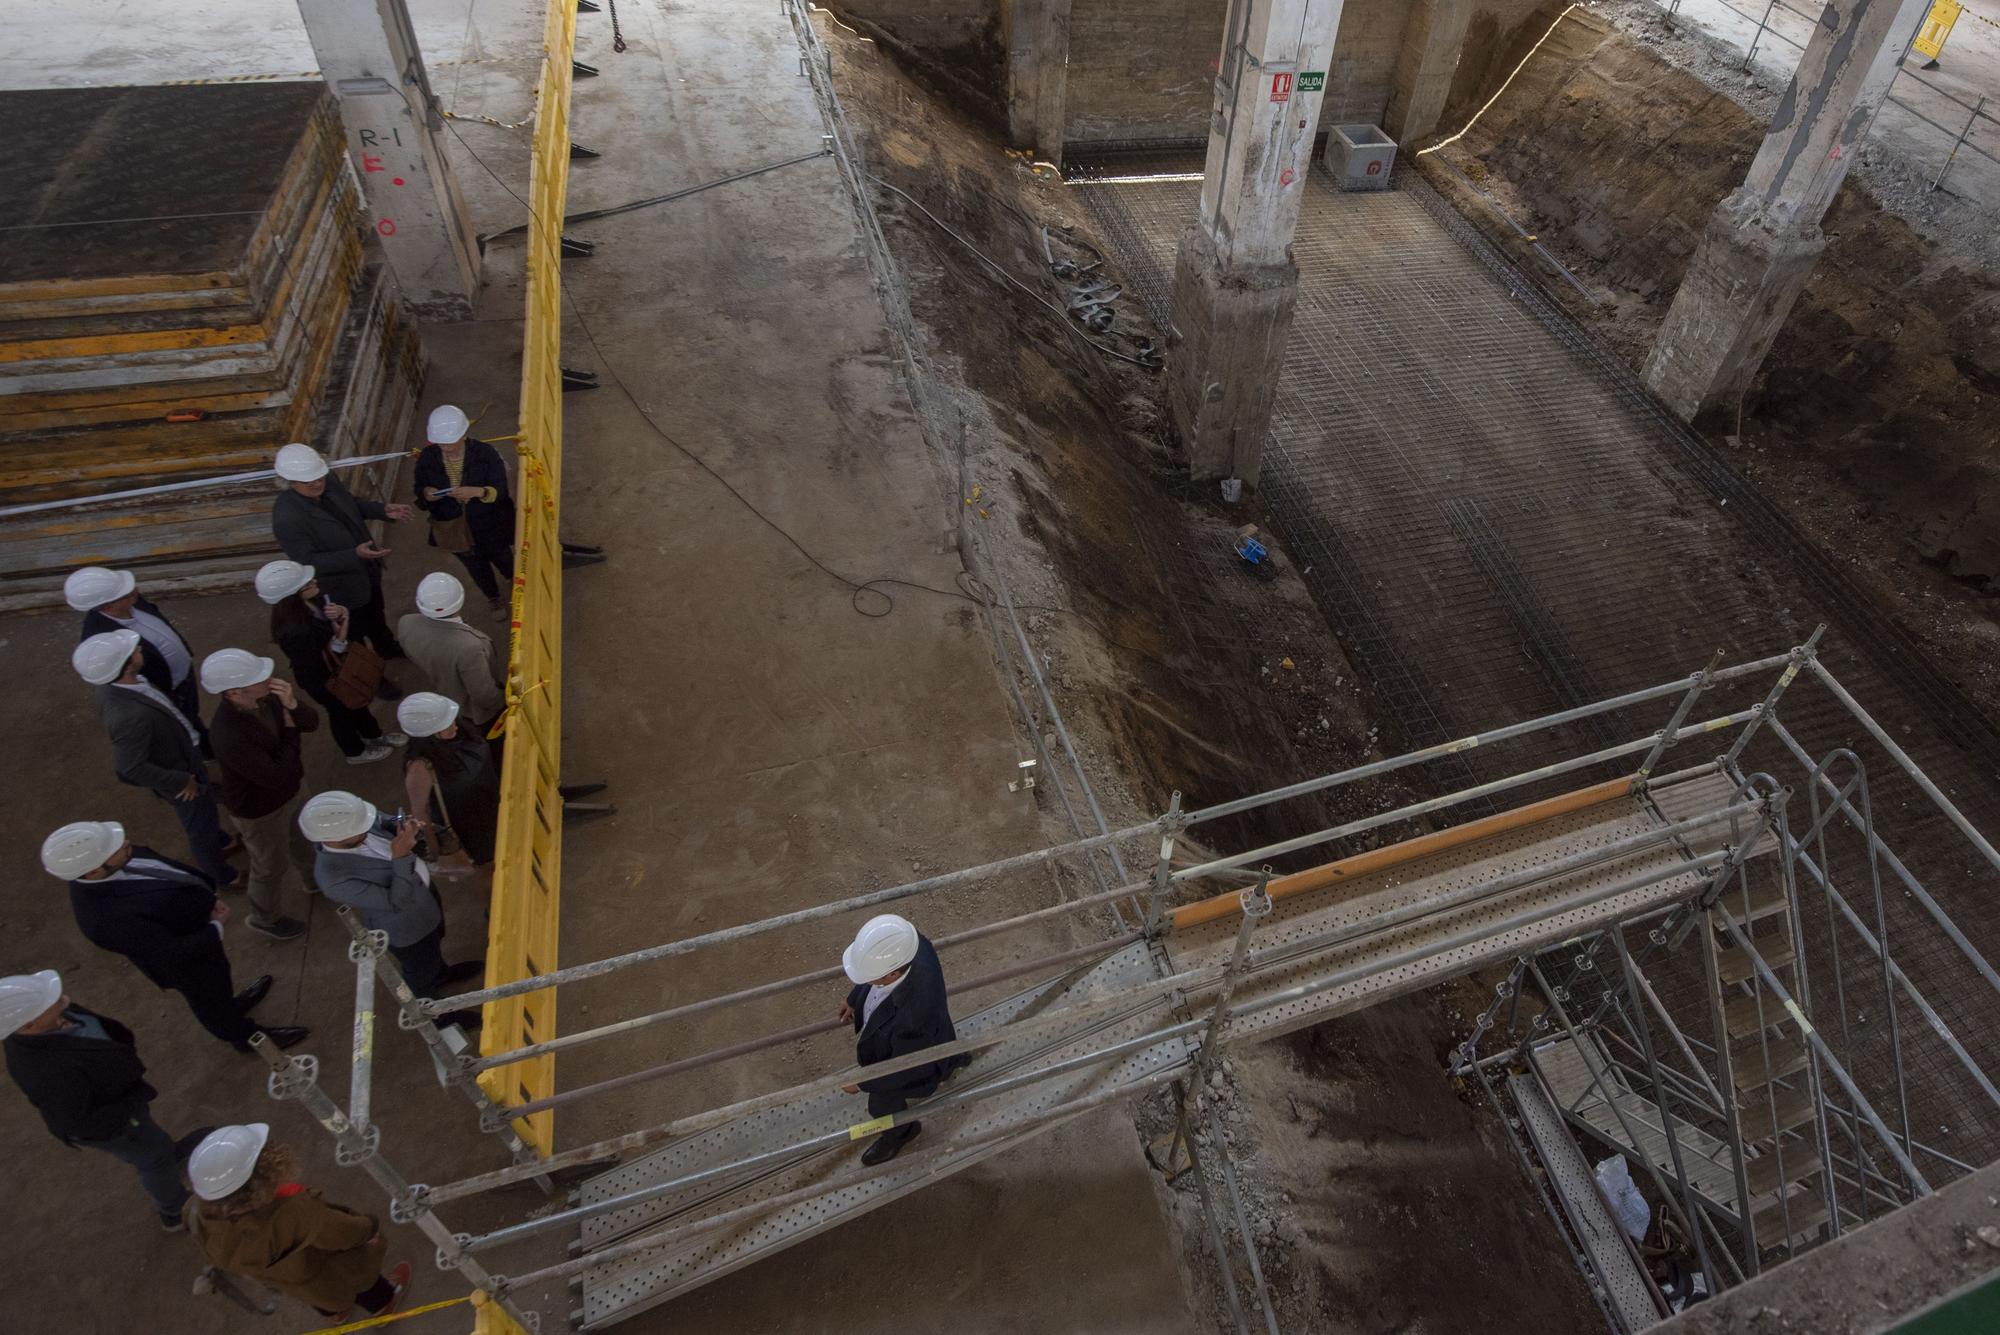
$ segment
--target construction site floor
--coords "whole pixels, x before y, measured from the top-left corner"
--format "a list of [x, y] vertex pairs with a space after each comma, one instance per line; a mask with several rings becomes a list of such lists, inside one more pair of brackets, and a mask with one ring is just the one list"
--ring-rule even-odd
[[[605, 388], [566, 399], [565, 536], [607, 547], [610, 562], [566, 577], [566, 775], [607, 781], [619, 814], [573, 829], [565, 845], [562, 959], [582, 961], [1032, 847], [1049, 839], [1031, 794], [1008, 792], [1020, 756], [984, 624], [954, 583], [960, 559], [942, 540], [953, 511], [911, 418], [848, 199], [830, 160], [822, 159], [575, 230], [599, 252], [567, 264], [563, 363], [600, 372]], [[1111, 1112], [1079, 1123], [633, 1323], [646, 1330], [1191, 1330], [1179, 1258], [1129, 1118]], [[0, 901], [6, 972], [55, 966], [78, 1001], [130, 1023], [161, 1094], [154, 1113], [168, 1130], [259, 1119], [300, 1150], [313, 1186], [387, 1219], [380, 1193], [360, 1173], [335, 1168], [327, 1137], [296, 1108], [267, 1098], [260, 1069], [200, 1032], [177, 999], [78, 938], [61, 888], [36, 865], [42, 834], [72, 818], [110, 817], [170, 855], [183, 845], [165, 805], [116, 781], [88, 690], [67, 669], [76, 619], [68, 614], [0, 618], [15, 766], [0, 781], [12, 888]], [[773, 3], [618, 7], [630, 50], [614, 54], [608, 14], [581, 17], [577, 55], [605, 72], [576, 86], [571, 133], [604, 155], [572, 170], [571, 211], [622, 203], [818, 150], [821, 128], [790, 29]], [[26, 1237], [4, 1309], [65, 1314], [49, 1330], [122, 1330], [136, 1309], [159, 1335], [303, 1330], [319, 1324], [302, 1306], [282, 1305], [281, 1326], [187, 1291], [199, 1264], [186, 1237], [160, 1235], [127, 1168], [52, 1141], [24, 1100], [0, 1085], [0, 1133], [16, 1151], [0, 1203]], [[412, 3], [440, 96], [460, 114], [520, 120], [540, 52], [541, 6], [464, 8]], [[486, 246], [486, 285], [474, 321], [425, 330], [434, 370], [422, 404], [462, 403], [486, 435], [511, 433], [519, 363], [521, 250], [518, 236]], [[419, 1046], [391, 1025], [377, 1037], [375, 1108], [388, 1157], [417, 1181], [445, 1181], [502, 1163], [465, 1104], [435, 1087]], [[323, 1082], [345, 1102], [353, 977], [331, 910], [316, 902], [309, 937], [282, 945], [237, 928], [227, 940], [241, 982], [267, 969], [279, 978], [260, 1019], [311, 1025]], [[781, 953], [712, 954], [564, 992], [565, 1030], [832, 963], [855, 923], [787, 935]], [[830, 1035], [557, 1113], [562, 1146], [783, 1085], [851, 1059], [851, 1045]], [[561, 1088], [833, 1014], [845, 988], [833, 985], [565, 1058]], [[526, 135], [465, 119], [448, 143], [478, 231], [497, 232], [524, 218]], [[267, 653], [266, 609], [247, 593], [168, 602], [197, 655], [231, 643]], [[1053, 900], [1053, 884], [1036, 878], [937, 900], [919, 919], [932, 934]], [[347, 786], [392, 810], [401, 800], [397, 762], [353, 769], [319, 736], [307, 739], [308, 790]], [[389, 604], [400, 611], [429, 570], [456, 567], [408, 524], [390, 527]], [[954, 953], [951, 968], [980, 974], [1073, 944], [1069, 937], [1023, 933]], [[414, 1230], [389, 1225], [392, 1257], [416, 1263], [412, 1303], [461, 1295]], [[448, 959], [469, 958], [484, 936], [476, 890], [447, 884]], [[528, 1188], [445, 1212], [452, 1228], [478, 1230], [517, 1220], [544, 1198]], [[147, 5], [158, 51], [209, 43], [201, 15]], [[99, 82], [210, 74], [137, 58], [92, 66]], [[562, 1258], [562, 1236], [491, 1258], [515, 1272]], [[80, 1284], [73, 1257], [116, 1257], [119, 1285]], [[856, 582], [884, 575], [926, 586], [860, 595], [798, 549]], [[563, 1329], [570, 1295], [536, 1294], [548, 1330]], [[251, 38], [234, 54], [213, 43], [218, 75], [262, 48]]]
[[[1410, 170], [1391, 191], [1341, 193], [1318, 166], [1310, 175], [1295, 244], [1301, 284], [1261, 484], [1277, 534], [1408, 747], [1429, 746], [1477, 731], [1485, 719], [1551, 713], [1699, 667], [1717, 648], [1736, 663], [1802, 641], [1821, 620], [1829, 624], [1824, 660], [1980, 827], [2000, 825], [2000, 747], [1978, 711], [1932, 672], [1871, 601], [1693, 436], [1648, 398], [1614, 357], [1580, 331]], [[1113, 246], [1126, 277], [1164, 325], [1176, 242], [1196, 211], [1201, 160], [1192, 155], [1110, 157], [1079, 170], [1073, 190]], [[1954, 853], [1956, 835], [1901, 776], [1880, 769], [1870, 775], [1880, 827], [1982, 952], [2000, 947], [2000, 907], [1985, 876]], [[1912, 1069], [1951, 1152], [1975, 1164], [2000, 1155], [2000, 1119], [1950, 1092], [1957, 1066], [1942, 1045], [1920, 1035]], [[1989, 996], [1943, 945], [1905, 966], [1986, 1065], [2000, 1059], [2000, 1037], [1980, 1018]], [[1824, 692], [1800, 689], [1779, 712], [1815, 759], [1857, 735], [1854, 724]], [[1452, 786], [1489, 779], [1528, 759], [1521, 747], [1460, 754]], [[1547, 733], [1540, 760], [1588, 751], [1626, 738], [1597, 727]], [[1905, 896], [1889, 897], [1891, 935], [1906, 941], [1919, 912]], [[1670, 765], [1713, 758], [1698, 741], [1671, 754]], [[1775, 754], [1768, 734], [1747, 754], [1746, 769]]]

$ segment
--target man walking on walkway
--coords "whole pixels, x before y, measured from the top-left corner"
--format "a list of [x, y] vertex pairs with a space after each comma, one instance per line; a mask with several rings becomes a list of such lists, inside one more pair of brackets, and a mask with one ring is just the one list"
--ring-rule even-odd
[[134, 1167], [165, 1231], [179, 1231], [188, 1192], [182, 1181], [176, 1142], [151, 1119], [149, 1105], [157, 1093], [144, 1079], [145, 1069], [137, 1054], [132, 1033], [124, 1024], [76, 1005], [64, 994], [59, 974], [46, 969], [36, 974], [0, 978], [0, 1025], [7, 1071], [43, 1118], [51, 1134], [66, 1145], [102, 1151]]
[[370, 520], [407, 520], [415, 515], [411, 505], [358, 499], [332, 474], [324, 459], [307, 444], [293, 443], [279, 449], [274, 468], [287, 485], [274, 502], [272, 520], [274, 538], [290, 560], [313, 567], [322, 591], [349, 612], [353, 636], [364, 639], [384, 658], [399, 657], [403, 652], [387, 626], [382, 595], [383, 565], [391, 550], [378, 545], [365, 526]]
[[[868, 920], [843, 954], [842, 967], [854, 986], [840, 1009], [840, 1019], [853, 1023], [857, 1036], [857, 1063], [865, 1067], [956, 1040], [940, 963], [932, 943], [902, 917], [888, 913]], [[969, 1062], [964, 1055], [849, 1085], [847, 1093], [867, 1092], [869, 1117], [880, 1118], [904, 1111], [912, 1100], [930, 1096], [951, 1073]], [[913, 1121], [882, 1132], [863, 1154], [862, 1163], [872, 1166], [892, 1160], [921, 1131], [921, 1123]]]
[[65, 581], [65, 596], [71, 607], [83, 613], [80, 638], [123, 629], [140, 634], [141, 676], [168, 697], [194, 725], [206, 755], [207, 737], [200, 718], [192, 649], [158, 606], [138, 594], [135, 577], [129, 572], [93, 566], [76, 569]]
[[73, 653], [72, 660], [79, 677], [96, 687], [100, 717], [113, 742], [115, 771], [121, 782], [148, 789], [171, 805], [188, 841], [191, 855], [205, 876], [219, 887], [233, 884], [238, 874], [224, 861], [227, 848], [201, 748], [201, 738], [194, 722], [167, 696], [141, 675], [140, 635], [123, 629], [87, 637]]
[[456, 702], [479, 731], [484, 732], [504, 709], [505, 699], [498, 680], [504, 669], [493, 641], [483, 632], [465, 623], [460, 614], [465, 598], [464, 585], [453, 575], [436, 571], [420, 581], [416, 596], [417, 612], [403, 615], [397, 627], [409, 657], [424, 671], [434, 692]]
[[281, 941], [302, 935], [306, 925], [287, 910], [303, 903], [304, 885], [292, 857], [297, 799], [303, 779], [299, 734], [316, 729], [319, 718], [310, 706], [297, 699], [290, 684], [273, 678], [273, 660], [230, 647], [209, 655], [200, 666], [202, 688], [223, 698], [213, 722], [213, 740], [220, 777], [220, 798], [246, 848], [250, 862], [247, 892], [253, 910], [246, 919], [248, 927]]
[[203, 873], [126, 841], [123, 827], [114, 822], [82, 821], [58, 828], [43, 842], [42, 857], [46, 871], [70, 884], [72, 910], [84, 936], [102, 949], [125, 956], [158, 988], [179, 991], [198, 1021], [212, 1034], [247, 1054], [251, 1036], [261, 1030], [281, 1048], [291, 1048], [309, 1034], [303, 1026], [260, 1027], [248, 1014], [268, 993], [274, 980], [265, 974], [240, 992], [233, 992], [230, 965], [222, 943], [223, 927], [230, 915]]

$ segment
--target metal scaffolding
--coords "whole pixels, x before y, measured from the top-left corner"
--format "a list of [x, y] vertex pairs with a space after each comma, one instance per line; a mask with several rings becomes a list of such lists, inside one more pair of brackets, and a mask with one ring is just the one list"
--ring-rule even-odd
[[[1710, 1294], [1909, 1202], [1984, 1163], [2000, 1094], [1961, 1034], [1989, 1031], [1997, 974], [1942, 903], [1917, 877], [1884, 836], [1872, 787], [1897, 777], [1900, 806], [1930, 805], [1958, 832], [1988, 895], [2000, 853], [1820, 661], [1815, 642], [1806, 644], [1717, 766], [1740, 798], [1760, 793], [1771, 857], [1738, 859], [1704, 896], [1520, 958], [1453, 1059], [1454, 1074], [1481, 1087], [1508, 1116], [1510, 1139], [1537, 1184], [1556, 1183], [1550, 1209], [1599, 1297], [1643, 1290], [1647, 1304], [1605, 1302], [1613, 1330], [1641, 1330], [1669, 1311], [1633, 1245], [1606, 1246], [1588, 1212], [1595, 1190], [1567, 1159], [1576, 1142], [1622, 1155], [1691, 1248]], [[1780, 705], [1815, 687], [1839, 703], [1859, 729], [1853, 745], [1833, 747], [1816, 761], [1782, 721]], [[1553, 1112], [1575, 1139], [1553, 1144], [1544, 1132]], [[1928, 996], [1897, 957], [1920, 962]]]
[[[1082, 1115], [1168, 1085], [1178, 1089], [1182, 1139], [1209, 1115], [1204, 1074], [1231, 1043], [1274, 1037], [1477, 968], [1506, 974], [1451, 1067], [1515, 1110], [1509, 1132], [1598, 1293], [1614, 1329], [1635, 1329], [1665, 1304], [1633, 1248], [1606, 1240], [1602, 1204], [1580, 1196], [1579, 1141], [1623, 1151], [1691, 1247], [1712, 1290], [1928, 1191], [1967, 1167], [1926, 1129], [1968, 1087], [1995, 1109], [2000, 1096], [1948, 1021], [1895, 958], [1912, 947], [1909, 915], [1890, 911], [1890, 878], [1970, 972], [2000, 990], [2000, 978], [1878, 831], [1864, 751], [1912, 782], [1995, 871], [2000, 855], [1818, 661], [1818, 633], [1792, 652], [1721, 668], [1232, 801], [1185, 811], [1178, 797], [1154, 820], [445, 999], [416, 998], [375, 936], [349, 920], [358, 979], [349, 1108], [319, 1086], [313, 1059], [268, 1052], [274, 1097], [299, 1099], [390, 1197], [392, 1214], [438, 1242], [438, 1259], [525, 1325], [521, 1296], [554, 1281], [580, 1289], [577, 1325], [602, 1328]], [[1099, 857], [1119, 848], [1120, 881], [1076, 898], [1002, 915], [935, 939], [941, 951], [1067, 918], [1093, 940], [954, 984], [956, 996], [1018, 978], [1023, 989], [960, 1020], [958, 1041], [867, 1068], [871, 1078], [965, 1054], [972, 1064], [929, 1099], [889, 1118], [859, 1118], [853, 1068], [440, 1185], [417, 1182], [390, 1165], [370, 1105], [377, 986], [487, 1132], [507, 1136], [513, 1119], [739, 1058], [834, 1028], [817, 1022], [619, 1074], [504, 1110], [485, 1098], [481, 1074], [831, 980], [832, 968], [775, 979], [480, 1056], [439, 1017], [894, 905], [921, 917], [926, 898]], [[1608, 746], [1226, 855], [1190, 855], [1189, 833], [1251, 811], [1272, 816], [1338, 788], [1445, 764], [1475, 749], [1535, 742], [1578, 723]], [[1277, 1325], [1224, 1142], [1210, 1138], [1227, 1205], [1215, 1207], [1203, 1164], [1196, 1178], [1238, 1329]], [[516, 1183], [609, 1162], [564, 1203], [478, 1235], [452, 1229], [438, 1210]], [[1780, 719], [1780, 705], [1810, 684], [1840, 700], [1865, 736], [1815, 762]], [[854, 1162], [853, 1145], [921, 1116], [933, 1131], [921, 1148], [875, 1168]], [[494, 1252], [573, 1231], [572, 1258], [503, 1273], [486, 1260]], [[1908, 1059], [1920, 1041], [1952, 1056], [1963, 1078], [1947, 1089]], [[1661, 773], [1669, 749], [1726, 733], [1730, 744], [1705, 762]], [[1234, 1217], [1252, 1292], [1239, 1295], [1220, 1217]], [[1519, 804], [1458, 823], [1440, 823], [1505, 799]], [[1704, 700], [1755, 691], [1720, 713]], [[1637, 710], [1665, 722], [1639, 730], [1625, 720]]]

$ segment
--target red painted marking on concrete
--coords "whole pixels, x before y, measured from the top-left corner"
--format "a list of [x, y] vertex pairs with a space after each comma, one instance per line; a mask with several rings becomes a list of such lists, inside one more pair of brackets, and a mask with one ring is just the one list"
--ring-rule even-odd
[[399, 187], [405, 184], [404, 178], [398, 177], [392, 178], [392, 184]]
[[362, 166], [364, 173], [377, 173], [385, 170], [381, 157], [362, 154]]
[[383, 218], [378, 220], [376, 227], [378, 234], [385, 237], [396, 235], [396, 225], [391, 219]]

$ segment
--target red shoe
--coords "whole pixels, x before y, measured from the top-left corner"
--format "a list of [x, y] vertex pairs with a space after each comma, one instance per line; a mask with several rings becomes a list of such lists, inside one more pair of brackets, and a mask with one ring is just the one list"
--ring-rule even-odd
[[401, 1299], [412, 1279], [412, 1267], [407, 1261], [394, 1266], [387, 1276], [392, 1285], [394, 1292], [390, 1301], [376, 1316], [387, 1316], [397, 1311]]

